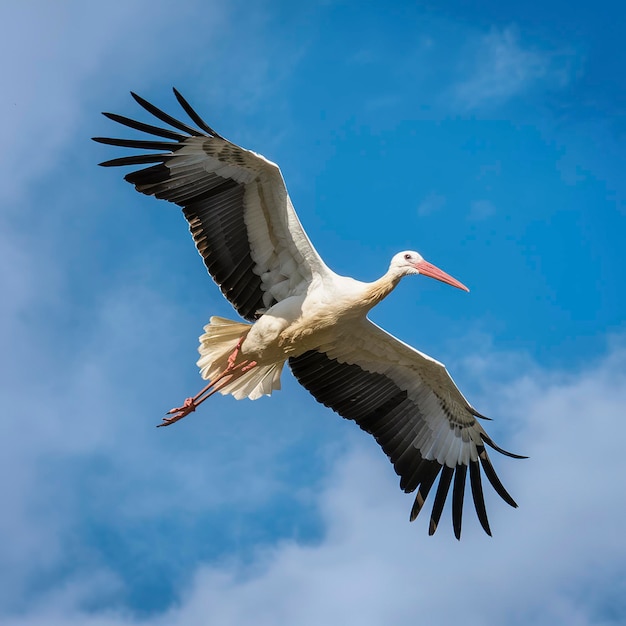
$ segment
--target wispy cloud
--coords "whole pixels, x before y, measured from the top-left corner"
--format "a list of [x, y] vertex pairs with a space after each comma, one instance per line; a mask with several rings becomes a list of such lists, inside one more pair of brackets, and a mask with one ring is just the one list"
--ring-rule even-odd
[[455, 98], [460, 105], [468, 109], [499, 105], [527, 90], [537, 83], [542, 82], [552, 88], [565, 85], [570, 80], [571, 66], [571, 55], [549, 50], [541, 50], [525, 46], [515, 28], [509, 27], [504, 29], [495, 29], [472, 44], [463, 63], [464, 69], [463, 76], [453, 89]]
[[[54, 167], [54, 159], [80, 123], [80, 103], [90, 96], [81, 92], [82, 82], [110, 54], [109, 60], [117, 54], [112, 49], [111, 32], [116, 32], [118, 37], [127, 42], [118, 48], [119, 54], [127, 53], [127, 69], [121, 72], [132, 71], [134, 61], [131, 40], [140, 46], [146, 36], [137, 31], [134, 24], [148, 9], [148, 4], [142, 0], [132, 0], [121, 11], [116, 7], [101, 9], [94, 6], [88, 7], [78, 2], [68, 2], [59, 7], [40, 2], [0, 7], [0, 18], [4, 24], [10, 24], [0, 42], [0, 54], [5, 61], [2, 66], [5, 85], [10, 85], [6, 95], [0, 102], [0, 114], [3, 120], [3, 136], [14, 148], [0, 154], [0, 161], [3, 171], [2, 195], [14, 203], [22, 196], [21, 185], [36, 179], [38, 175]], [[64, 71], [54, 72], [49, 69], [53, 65], [63, 67]], [[96, 92], [101, 88], [96, 85], [92, 92]], [[37, 141], [27, 141], [31, 136]]]

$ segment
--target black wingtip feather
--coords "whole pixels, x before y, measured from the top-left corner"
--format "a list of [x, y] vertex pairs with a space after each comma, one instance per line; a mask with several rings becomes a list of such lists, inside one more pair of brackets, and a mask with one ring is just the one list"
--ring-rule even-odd
[[140, 106], [159, 119], [169, 125], [182, 131], [194, 136], [201, 136], [203, 133], [171, 116], [135, 93], [131, 91], [131, 95]]
[[479, 452], [479, 458], [485, 474], [493, 487], [500, 496], [512, 507], [517, 508], [517, 504], [506, 490], [497, 476], [495, 471], [489, 459], [486, 451], [483, 447]]
[[173, 87], [174, 94], [179, 103], [192, 120], [195, 123], [202, 129], [213, 136], [220, 139], [225, 139], [220, 135], [202, 119], [199, 115], [191, 106], [188, 102], [180, 93], [177, 89]]
[[483, 433], [482, 436], [482, 440], [486, 443], [492, 448], [502, 454], [511, 458], [520, 459], [527, 459], [527, 456], [518, 455], [507, 451], [503, 449], [496, 445], [490, 437]]
[[177, 142], [171, 142], [148, 140], [124, 139], [119, 138], [93, 137], [92, 140], [102, 144], [131, 148], [157, 150], [164, 150], [171, 152], [181, 145]]
[[188, 137], [169, 129], [166, 129], [134, 120], [124, 116], [113, 113], [103, 112], [102, 114], [109, 119], [130, 128], [158, 136], [177, 141], [182, 141]]
[[454, 533], [457, 540], [460, 540], [462, 523], [463, 502], [465, 487], [467, 472], [467, 465], [463, 464], [458, 464], [455, 469], [452, 501], [452, 516]]
[[426, 466], [421, 477], [419, 486], [410, 515], [410, 522], [413, 522], [417, 518], [438, 475], [441, 469], [438, 463], [425, 461], [430, 464]]
[[111, 167], [143, 164], [158, 163], [162, 163], [166, 161], [168, 157], [167, 155], [159, 154], [149, 154], [145, 155], [136, 155], [118, 158], [99, 163], [100, 166], [107, 167]]
[[477, 461], [470, 461], [469, 471], [470, 475], [470, 482], [473, 500], [477, 515], [483, 529], [490, 536], [492, 536], [488, 520], [482, 487], [479, 462]]
[[474, 416], [487, 421], [492, 421], [492, 419], [486, 416], [479, 413], [479, 412], [472, 408], [470, 408], [470, 411]]
[[432, 535], [436, 532], [452, 479], [454, 473], [454, 469], [444, 465], [441, 473], [441, 477], [439, 482], [431, 515], [429, 530], [429, 535]]

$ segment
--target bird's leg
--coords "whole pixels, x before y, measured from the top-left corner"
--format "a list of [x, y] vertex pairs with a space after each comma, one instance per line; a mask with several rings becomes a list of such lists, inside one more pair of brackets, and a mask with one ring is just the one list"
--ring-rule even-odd
[[247, 334], [241, 337], [238, 341], [232, 353], [228, 358], [228, 365], [227, 369], [234, 367], [237, 358], [241, 350], [241, 347], [247, 335]]
[[196, 409], [201, 403], [257, 365], [257, 361], [250, 361], [246, 360], [225, 370], [213, 381], [208, 384], [197, 394], [192, 398], [187, 398], [181, 407], [175, 408], [170, 410], [163, 419], [162, 423], [157, 425], [157, 427], [167, 426], [176, 422], [185, 417]]
[[241, 346], [245, 338], [243, 336], [238, 342], [228, 359], [228, 364], [225, 370], [218, 375], [215, 379], [211, 381], [199, 392], [193, 397], [187, 398], [181, 407], [174, 408], [168, 411], [161, 424], [156, 425], [159, 427], [169, 425], [178, 421], [193, 411], [203, 402], [225, 386], [256, 366], [256, 361], [244, 360], [236, 365], [236, 360], [240, 353]]

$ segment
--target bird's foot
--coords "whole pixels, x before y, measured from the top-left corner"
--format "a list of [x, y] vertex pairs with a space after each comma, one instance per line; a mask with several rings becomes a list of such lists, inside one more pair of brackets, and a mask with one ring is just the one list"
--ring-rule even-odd
[[186, 399], [181, 407], [174, 408], [167, 412], [161, 424], [158, 424], [157, 427], [167, 426], [172, 424], [187, 416], [190, 413], [196, 411], [196, 404], [194, 398], [190, 397]]
[[[181, 407], [174, 408], [167, 412], [161, 423], [156, 427], [168, 426], [187, 416], [189, 413], [194, 412], [200, 404], [257, 365], [257, 361], [250, 361], [246, 360], [236, 364], [229, 364], [227, 368], [215, 379], [207, 384], [196, 396], [187, 398]], [[239, 348], [236, 349], [231, 356], [234, 362]], [[244, 340], [242, 339], [238, 345]]]

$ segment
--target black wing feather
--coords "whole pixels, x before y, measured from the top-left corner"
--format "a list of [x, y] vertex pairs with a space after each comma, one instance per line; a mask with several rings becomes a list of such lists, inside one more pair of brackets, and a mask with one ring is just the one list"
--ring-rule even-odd
[[122, 125], [153, 135], [171, 139], [177, 141], [181, 141], [186, 139], [186, 135], [180, 134], [168, 129], [166, 129], [148, 124], [117, 114], [106, 112], [101, 113], [106, 117]]
[[467, 472], [467, 465], [463, 464], [456, 465], [456, 468], [454, 478], [454, 482], [452, 498], [452, 512], [453, 526], [455, 537], [460, 541], [461, 532], [463, 505], [463, 501]]
[[137, 165], [153, 163], [164, 163], [169, 156], [161, 154], [147, 154], [145, 155], [136, 155], [118, 158], [99, 163], [100, 166], [105, 167], [111, 167], [133, 165]]
[[[289, 358], [289, 364], [296, 378], [317, 400], [346, 418], [353, 420], [364, 430], [373, 435], [393, 464], [396, 472], [400, 477], [400, 486], [407, 494], [417, 489], [410, 516], [411, 522], [418, 516], [433, 485], [439, 479], [431, 515], [429, 534], [436, 532], [453, 477], [454, 483], [452, 494], [452, 517], [455, 536], [460, 539], [464, 495], [468, 466], [460, 463], [454, 468], [440, 465], [436, 460], [424, 459], [419, 449], [413, 445], [418, 427], [425, 419], [420, 409], [394, 381], [385, 375], [366, 371], [356, 364], [342, 363], [320, 351], [312, 350], [300, 356]], [[480, 523], [486, 533], [491, 534], [486, 513], [478, 461], [470, 461], [469, 470], [473, 500]], [[479, 458], [485, 473], [499, 495], [512, 506], [516, 505], [497, 477], [483, 446], [478, 446]]]
[[510, 506], [517, 508], [517, 504], [506, 490], [497, 476], [484, 447], [479, 451], [479, 458], [485, 474], [495, 490]]
[[178, 91], [174, 90], [178, 102], [201, 131], [176, 119], [131, 91], [133, 98], [147, 111], [160, 120], [185, 134], [151, 125], [112, 113], [103, 113], [106, 117], [125, 126], [174, 141], [170, 142], [138, 139], [94, 138], [99, 143], [134, 149], [162, 150], [167, 152], [127, 156], [106, 161], [100, 164], [107, 167], [149, 164], [156, 164], [130, 173], [124, 177], [140, 192], [178, 204], [182, 209], [197, 247], [209, 272], [222, 291], [242, 317], [252, 322], [257, 316], [257, 312], [271, 306], [276, 300], [266, 298], [261, 278], [254, 270], [255, 266], [251, 256], [243, 210], [245, 188], [243, 184], [207, 171], [200, 165], [190, 165], [174, 172], [166, 164], [190, 137], [206, 137], [207, 141], [224, 139], [205, 123]]
[[147, 111], [162, 121], [169, 125], [193, 136], [203, 136], [202, 132], [180, 121], [166, 113], [140, 96], [131, 91], [131, 95], [136, 101], [141, 106]]
[[470, 461], [470, 481], [473, 500], [476, 512], [482, 527], [489, 536], [491, 536], [491, 532], [489, 524], [485, 505], [481, 479], [479, 461]]
[[224, 138], [216, 132], [213, 128], [208, 125], [190, 105], [177, 89], [173, 88], [174, 95], [185, 111], [198, 127], [202, 129], [209, 134], [222, 140]]
[[421, 477], [419, 482], [419, 486], [410, 515], [410, 520], [411, 522], [415, 520], [420, 512], [431, 489], [441, 469], [440, 465], [434, 461], [422, 460], [421, 464], [427, 464], [421, 472]]
[[454, 473], [454, 469], [444, 465], [441, 472], [441, 478], [440, 478], [432, 509], [429, 527], [429, 535], [432, 535], [436, 532], [451, 483]]
[[127, 147], [141, 149], [161, 150], [172, 151], [180, 147], [180, 144], [176, 142], [170, 142], [158, 141], [114, 138], [94, 137], [93, 140], [99, 143], [123, 147]]

